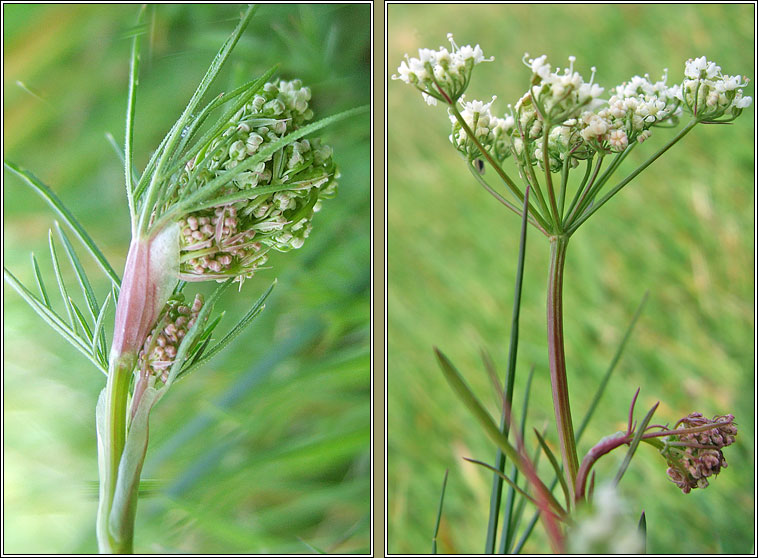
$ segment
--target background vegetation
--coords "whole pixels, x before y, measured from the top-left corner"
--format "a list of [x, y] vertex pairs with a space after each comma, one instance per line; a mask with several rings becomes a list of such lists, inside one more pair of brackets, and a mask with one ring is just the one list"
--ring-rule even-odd
[[[326, 129], [321, 134], [333, 148], [342, 173], [339, 195], [315, 217], [313, 235], [300, 251], [272, 256], [270, 268], [244, 284], [241, 294], [229, 293], [224, 303], [230, 327], [277, 277], [279, 281], [263, 314], [230, 348], [187, 381], [181, 381], [153, 412], [150, 447], [143, 475], [152, 494], [140, 500], [135, 551], [157, 553], [304, 553], [312, 545], [325, 551], [368, 553], [370, 541], [370, 203], [369, 120], [367, 115]], [[104, 136], [108, 131], [123, 143], [131, 28], [136, 18], [137, 6], [55, 5], [4, 5], [4, 156], [37, 173], [75, 212], [117, 270], [122, 270], [128, 245], [128, 220], [121, 164]], [[10, 553], [80, 553], [94, 551], [97, 468], [93, 409], [105, 379], [47, 326], [6, 285], [4, 311], [4, 551]], [[245, 82], [277, 62], [284, 79], [299, 77], [313, 89], [313, 109], [318, 118], [370, 102], [370, 17], [368, 5], [264, 5], [256, 15], [213, 89], [213, 94]], [[218, 48], [235, 26], [242, 8], [234, 5], [176, 5], [151, 6], [149, 35], [144, 43], [135, 132], [135, 157], [139, 170], [182, 110]], [[5, 173], [4, 264], [26, 284], [33, 281], [28, 252], [35, 251], [47, 276], [52, 270], [47, 253], [47, 231], [55, 219], [51, 211], [15, 177]], [[108, 286], [86, 255], [94, 285], [101, 301]], [[215, 285], [197, 286], [207, 294]]]
[[[752, 549], [754, 522], [754, 165], [754, 106], [732, 126], [701, 126], [643, 174], [574, 235], [568, 251], [564, 300], [568, 372], [575, 424], [582, 416], [644, 291], [651, 291], [648, 304], [605, 396], [579, 447], [581, 454], [602, 437], [623, 428], [630, 399], [640, 385], [639, 417], [660, 399], [655, 421], [672, 423], [694, 410], [712, 415], [733, 412], [741, 428], [737, 443], [726, 451], [729, 467], [708, 488], [685, 495], [666, 477], [666, 463], [650, 447], [641, 447], [620, 487], [634, 510], [647, 512], [648, 553], [749, 553]], [[435, 362], [431, 346], [437, 345], [453, 360], [495, 416], [497, 399], [479, 357], [480, 348], [490, 349], [503, 377], [506, 366], [519, 222], [475, 183], [447, 139], [451, 130], [444, 107], [427, 107], [419, 94], [400, 81], [388, 84], [388, 544], [390, 553], [429, 553], [444, 469], [450, 469], [439, 543], [439, 552], [477, 553], [484, 549], [491, 474], [462, 460], [463, 455], [492, 462], [496, 450], [446, 384]], [[480, 5], [412, 6], [394, 4], [388, 8], [388, 74], [394, 73], [404, 53], [446, 45], [445, 34], [452, 31], [458, 44], [478, 44], [496, 61], [476, 67], [467, 98], [488, 100], [496, 93], [495, 109], [501, 114], [526, 90], [530, 71], [520, 62], [525, 51], [535, 57], [545, 53], [554, 66], [566, 66], [568, 55], [576, 55], [575, 68], [589, 78], [591, 65], [597, 67], [596, 81], [607, 88], [647, 71], [654, 80], [668, 67], [670, 84], [681, 80], [685, 59], [704, 55], [722, 66], [724, 73], [754, 75], [753, 5]], [[545, 289], [548, 241], [530, 228], [525, 273], [516, 398], [522, 393], [529, 366], [536, 366], [528, 423], [540, 428], [549, 423], [549, 440], [558, 455], [550, 393], [545, 330]], [[661, 129], [628, 159], [623, 176], [669, 139], [672, 133]], [[597, 466], [598, 482], [615, 473], [624, 453], [603, 458]], [[540, 526], [525, 551], [544, 552], [548, 547]]]

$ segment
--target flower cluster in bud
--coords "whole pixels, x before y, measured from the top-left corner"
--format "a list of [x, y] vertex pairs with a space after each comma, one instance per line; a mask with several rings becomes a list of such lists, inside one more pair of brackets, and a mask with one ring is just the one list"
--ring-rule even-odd
[[[707, 478], [717, 474], [728, 465], [721, 450], [734, 442], [737, 431], [733, 415], [717, 416], [710, 420], [699, 413], [692, 413], [677, 423], [677, 430], [683, 430], [682, 434], [669, 436], [662, 451], [669, 465], [667, 473], [672, 481], [686, 494], [695, 488], [706, 488], [709, 484]], [[714, 428], [693, 432], [687, 432], [688, 429], [707, 426], [712, 424]]]
[[168, 379], [168, 374], [177, 354], [179, 346], [189, 330], [195, 323], [204, 302], [202, 294], [197, 294], [191, 306], [184, 305], [183, 295], [179, 294], [169, 299], [151, 334], [147, 337], [139, 356], [138, 365], [144, 376], [154, 376], [159, 378], [165, 383]]
[[720, 67], [704, 57], [688, 60], [685, 65], [685, 79], [675, 93], [676, 97], [683, 102], [689, 112], [701, 120], [710, 121], [726, 116], [723, 121], [729, 121], [737, 117], [752, 101], [751, 97], [743, 95], [742, 89], [748, 84], [749, 80], [743, 76], [736, 76], [722, 75]]
[[[320, 209], [322, 200], [333, 196], [336, 191], [338, 172], [332, 158], [332, 149], [317, 139], [304, 139], [288, 144], [254, 167], [234, 175], [220, 191], [218, 196], [228, 196], [250, 190], [250, 198], [190, 213], [180, 220], [180, 278], [189, 281], [250, 277], [266, 261], [268, 250], [286, 251], [301, 247], [310, 233], [312, 214]], [[195, 191], [224, 175], [271, 143], [296, 130], [314, 116], [308, 104], [312, 93], [298, 80], [269, 83], [231, 118], [225, 130], [194, 157], [176, 178], [178, 195]], [[264, 192], [256, 196], [254, 191], [266, 188]]]
[[[497, 97], [493, 97], [489, 104], [478, 101], [467, 102], [460, 98], [461, 109], [460, 114], [462, 118], [480, 144], [488, 147], [492, 146], [496, 158], [501, 161], [510, 155], [510, 141], [508, 137], [515, 125], [513, 117], [500, 118], [493, 115], [490, 107]], [[459, 151], [471, 159], [481, 156], [481, 152], [454, 114], [450, 110], [450, 120], [453, 126], [452, 133], [449, 139]]]
[[465, 91], [469, 83], [474, 66], [483, 62], [494, 60], [485, 58], [479, 45], [458, 47], [453, 40], [453, 35], [449, 33], [447, 37], [451, 44], [452, 52], [443, 47], [436, 51], [429, 49], [419, 49], [419, 58], [410, 58], [406, 53], [406, 60], [399, 65], [397, 75], [393, 75], [392, 79], [399, 80], [417, 87], [428, 104], [434, 105], [438, 99], [448, 104], [456, 102]]

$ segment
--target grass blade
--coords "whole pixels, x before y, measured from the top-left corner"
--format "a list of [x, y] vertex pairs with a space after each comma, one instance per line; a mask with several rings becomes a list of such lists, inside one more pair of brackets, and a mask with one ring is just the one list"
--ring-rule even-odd
[[[531, 496], [514, 481], [509, 477], [503, 473], [500, 472], [494, 467], [481, 461], [465, 457], [463, 459], [467, 461], [481, 466], [500, 476], [503, 480], [523, 497], [536, 506], [539, 507], [539, 505], [535, 499]], [[554, 515], [558, 519], [562, 518], [556, 514], [551, 509], [550, 513]]]
[[120, 286], [120, 278], [110, 265], [105, 257], [81, 225], [50, 188], [40, 181], [37, 177], [27, 170], [21, 168], [13, 163], [5, 161], [4, 166], [9, 170], [18, 176], [28, 185], [38, 193], [44, 200], [64, 221], [75, 233], [79, 239], [98, 263], [102, 269], [115, 285]]
[[[445, 355], [435, 347], [434, 350], [444, 375], [453, 390], [473, 414], [492, 441], [502, 449], [504, 454], [520, 467], [527, 467], [516, 449], [511, 445], [506, 437], [498, 428], [489, 414], [469, 388], [458, 371]], [[546, 487], [535, 477], [535, 482], [540, 484], [534, 488], [543, 490], [549, 505], [555, 510], [563, 511], [561, 506]], [[521, 471], [523, 473], [528, 475], [528, 471]]]
[[[123, 151], [116, 141], [112, 134], [108, 131], [105, 135], [106, 139], [114, 150], [121, 163], [125, 164], [126, 159]], [[136, 174], [136, 169], [132, 168], [132, 187], [135, 191], [138, 185], [138, 184], [135, 178]]]
[[617, 485], [620, 481], [628, 467], [643, 435], [653, 415], [659, 405], [658, 401], [649, 411], [638, 428], [633, 439], [632, 440], [626, 455], [615, 477], [614, 482]]
[[197, 106], [214, 80], [244, 31], [252, 17], [257, 10], [257, 6], [249, 6], [234, 31], [222, 46], [212, 61], [210, 66], [168, 137], [167, 141], [162, 150], [145, 196], [137, 230], [144, 233], [148, 228], [160, 181], [166, 167], [171, 165], [171, 160], [175, 153], [180, 134], [191, 117]]
[[107, 369], [102, 366], [92, 355], [89, 348], [82, 343], [81, 338], [76, 335], [63, 320], [50, 308], [46, 306], [29, 291], [11, 272], [4, 268], [4, 278], [32, 308], [39, 316], [73, 346], [81, 352], [102, 372], [107, 375]]
[[57, 221], [55, 223], [56, 229], [64, 245], [69, 260], [73, 267], [82, 290], [93, 320], [95, 320], [99, 312], [99, 307], [93, 290], [81, 263], [72, 245]]
[[440, 525], [445, 494], [449, 471], [450, 470], [446, 469], [443, 481], [439, 504], [437, 514], [432, 542], [432, 554], [437, 554], [437, 539]]
[[[513, 507], [516, 495], [515, 490], [509, 487], [506, 498], [499, 551], [500, 554], [505, 554], [505, 550], [511, 547], [513, 534], [523, 512], [523, 505], [519, 506], [520, 511], [517, 509], [515, 515]], [[526, 383], [522, 405], [521, 422], [521, 438], [525, 439], [525, 427], [532, 383], [535, 367], [532, 366]], [[512, 479], [518, 483], [518, 469], [512, 465], [510, 470]], [[540, 450], [538, 446], [537, 451], [537, 457], [533, 460], [536, 470], [537, 464], [537, 459], [540, 454]]]
[[[232, 116], [238, 112], [263, 86], [279, 67], [274, 65], [256, 80], [249, 82], [226, 94], [220, 94], [212, 101], [206, 105], [189, 126], [177, 149], [177, 153], [182, 155], [182, 160], [176, 162], [164, 175], [170, 176], [190, 159], [194, 157], [201, 149], [224, 130]], [[220, 106], [231, 101], [239, 96], [239, 98], [218, 120], [216, 125], [209, 130], [198, 140], [194, 144], [190, 150], [184, 153], [184, 149], [211, 112]]]
[[534, 432], [538, 440], [539, 445], [545, 453], [561, 485], [564, 495], [567, 507], [570, 507], [571, 502], [567, 485], [559, 463], [558, 462], [554, 454], [546, 443], [544, 439], [535, 427]]
[[36, 281], [42, 297], [42, 301], [46, 307], [50, 307], [49, 297], [46, 290], [39, 267], [38, 263], [34, 254], [31, 254], [33, 268], [35, 276]]
[[73, 312], [75, 318], [77, 322], [83, 331], [85, 336], [85, 340], [90, 343], [90, 348], [93, 349], [93, 341], [92, 332], [89, 327], [82, 313], [72, 299], [69, 298], [69, 303]]
[[49, 230], [49, 247], [54, 271], [59, 288], [63, 301], [64, 306], [66, 310], [73, 333], [77, 335], [78, 333], [74, 319], [73, 312], [70, 303], [70, 298], [68, 295], [61, 273], [55, 245], [52, 234], [52, 230]]
[[104, 329], [104, 319], [105, 313], [112, 299], [112, 293], [109, 292], [104, 301], [96, 320], [93, 332], [93, 355], [96, 359], [99, 355], [101, 361], [106, 368], [108, 364], [107, 351], [107, 342]]
[[138, 13], [136, 27], [133, 38], [131, 51], [128, 96], [125, 129], [124, 156], [125, 185], [132, 233], [134, 233], [136, 224], [136, 211], [132, 185], [134, 180], [133, 175], [133, 139], [136, 92], [138, 81], [140, 57], [141, 39], [144, 32], [144, 17], [146, 10], [146, 6], [142, 5]]
[[[508, 414], [512, 408], [512, 404], [517, 356], [519, 328], [519, 321], [524, 268], [525, 250], [527, 237], [528, 209], [530, 187], [528, 185], [525, 191], [522, 215], [513, 307], [512, 312], [508, 365], [504, 391], [500, 426], [500, 430], [507, 438], [509, 426]], [[495, 550], [496, 538], [502, 494], [502, 480], [500, 475], [494, 475], [491, 494], [487, 534], [485, 548], [485, 553], [492, 554]], [[503, 473], [505, 468], [505, 455], [498, 448], [495, 461], [497, 473]]]

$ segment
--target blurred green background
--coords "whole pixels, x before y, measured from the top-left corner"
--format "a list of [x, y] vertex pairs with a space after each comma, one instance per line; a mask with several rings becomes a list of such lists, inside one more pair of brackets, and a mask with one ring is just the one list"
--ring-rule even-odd
[[[754, 504], [754, 133], [753, 105], [731, 126], [699, 126], [584, 225], [569, 244], [565, 276], [566, 351], [574, 425], [578, 424], [644, 292], [651, 292], [647, 307], [579, 448], [581, 455], [604, 436], [623, 428], [633, 392], [639, 387], [638, 420], [657, 400], [662, 402], [653, 420], [672, 423], [694, 410], [710, 416], [732, 412], [741, 428], [737, 443], [725, 452], [730, 466], [706, 489], [684, 495], [667, 479], [665, 461], [647, 446], [641, 448], [619, 487], [636, 514], [647, 512], [648, 553], [748, 553], [753, 550]], [[520, 220], [497, 203], [473, 179], [447, 139], [451, 129], [444, 107], [426, 107], [418, 91], [399, 81], [388, 82], [388, 550], [394, 553], [429, 553], [444, 471], [450, 469], [439, 542], [440, 553], [477, 553], [484, 549], [491, 474], [462, 460], [463, 455], [493, 463], [495, 449], [442, 378], [431, 349], [437, 345], [453, 360], [495, 417], [498, 402], [478, 354], [483, 346], [491, 352], [503, 378], [506, 365]], [[498, 95], [493, 111], [500, 115], [526, 91], [530, 74], [521, 61], [524, 52], [547, 55], [553, 66], [566, 66], [569, 54], [577, 57], [574, 67], [588, 79], [591, 65], [597, 67], [596, 81], [607, 88], [647, 71], [655, 81], [669, 67], [669, 84], [681, 81], [686, 59], [704, 55], [722, 66], [724, 73], [754, 76], [753, 5], [392, 5], [388, 7], [388, 75], [394, 74], [405, 53], [447, 44], [446, 33], [453, 32], [458, 45], [479, 43], [492, 62], [477, 66], [466, 98], [487, 100]], [[549, 424], [549, 442], [558, 454], [550, 392], [545, 333], [545, 292], [549, 242], [530, 227], [524, 286], [515, 400], [519, 400], [530, 365], [536, 366], [528, 424], [540, 428]], [[627, 159], [617, 176], [623, 177], [673, 136], [671, 131], [659, 130]], [[616, 451], [595, 466], [598, 481], [612, 478], [624, 455]], [[525, 551], [545, 552], [548, 548], [540, 523]]]
[[[342, 174], [339, 194], [315, 217], [313, 235], [301, 250], [271, 257], [270, 267], [222, 300], [227, 330], [277, 277], [279, 281], [264, 312], [230, 348], [189, 379], [178, 383], [152, 413], [151, 438], [143, 478], [152, 479], [153, 495], [140, 499], [134, 550], [152, 553], [306, 553], [312, 546], [328, 552], [368, 553], [370, 545], [370, 145], [368, 114], [324, 129], [320, 134], [332, 146]], [[117, 270], [122, 270], [128, 245], [128, 221], [121, 164], [104, 136], [109, 131], [123, 144], [131, 31], [138, 9], [137, 5], [5, 5], [4, 10], [4, 157], [34, 171], [73, 210]], [[97, 467], [93, 409], [105, 378], [56, 334], [6, 285], [4, 292], [4, 553], [78, 553], [94, 551]], [[279, 62], [282, 78], [300, 78], [312, 88], [314, 113], [319, 118], [370, 102], [370, 12], [365, 5], [262, 5], [209, 94], [231, 89]], [[238, 5], [174, 5], [150, 6], [137, 103], [134, 159], [139, 170], [183, 109], [219, 47], [233, 29], [243, 8]], [[28, 252], [36, 252], [51, 289], [54, 284], [47, 248], [47, 231], [55, 216], [31, 190], [6, 171], [4, 178], [4, 264], [26, 284], [34, 284]], [[92, 260], [80, 250], [101, 302], [108, 285]], [[72, 294], [80, 295], [69, 268], [64, 264]], [[209, 292], [216, 284], [204, 284], [186, 289]]]

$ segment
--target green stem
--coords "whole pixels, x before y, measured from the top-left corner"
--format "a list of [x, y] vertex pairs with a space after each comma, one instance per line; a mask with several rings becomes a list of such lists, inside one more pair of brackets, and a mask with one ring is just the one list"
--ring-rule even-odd
[[551, 236], [551, 249], [547, 296], [547, 325], [549, 360], [554, 408], [564, 469], [572, 496], [578, 469], [578, 461], [570, 408], [564, 349], [562, 309], [563, 274], [568, 240], [568, 236]]
[[119, 554], [132, 553], [132, 538], [117, 541], [111, 534], [109, 528], [109, 517], [115, 493], [119, 467], [126, 440], [127, 404], [131, 374], [137, 357], [133, 353], [112, 357], [111, 366], [106, 385], [105, 429], [102, 434], [104, 474], [100, 480], [102, 484], [97, 519], [97, 539], [100, 553]]

